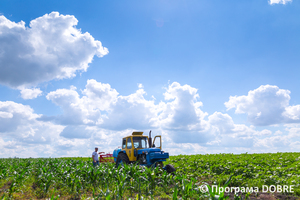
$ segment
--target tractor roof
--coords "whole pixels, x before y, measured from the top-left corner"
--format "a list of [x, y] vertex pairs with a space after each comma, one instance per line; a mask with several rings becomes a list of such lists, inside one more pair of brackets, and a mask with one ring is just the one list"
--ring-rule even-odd
[[136, 136], [140, 136], [146, 137], [148, 138], [149, 137], [145, 135], [145, 136], [143, 134], [143, 132], [132, 132], [132, 134], [125, 137], [122, 139]]
[[132, 135], [143, 135], [143, 132], [133, 132]]

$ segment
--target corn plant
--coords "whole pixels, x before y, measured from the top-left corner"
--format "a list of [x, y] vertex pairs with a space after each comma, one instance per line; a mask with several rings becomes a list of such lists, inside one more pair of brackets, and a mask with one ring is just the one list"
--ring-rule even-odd
[[[92, 197], [95, 199], [127, 199], [130, 197], [133, 199], [142, 199], [142, 196], [151, 199], [167, 195], [174, 199], [197, 199], [199, 198], [226, 199], [224, 192], [213, 191], [210, 187], [210, 193], [202, 194], [198, 186], [199, 184], [205, 182], [210, 185], [214, 182], [218, 182], [223, 188], [227, 186], [234, 187], [244, 186], [253, 187], [260, 187], [271, 184], [280, 185], [295, 185], [293, 196], [300, 195], [300, 174], [299, 170], [300, 164], [300, 153], [277, 153], [273, 154], [242, 154], [238, 155], [228, 154], [186, 155], [172, 156], [165, 164], [171, 163], [178, 170], [173, 174], [169, 174], [159, 168], [146, 168], [135, 164], [126, 165], [115, 168], [112, 163], [102, 164], [98, 167], [93, 167], [92, 163], [89, 158], [58, 158], [18, 159], [14, 158], [6, 159], [0, 159], [0, 199], [11, 199], [18, 196], [22, 199], [32, 195], [32, 198], [47, 198], [51, 199], [64, 198], [83, 198]], [[246, 199], [251, 194], [243, 194], [243, 196], [235, 196], [236, 199]], [[27, 188], [32, 188], [32, 190], [27, 190]], [[282, 195], [292, 195], [288, 193]], [[230, 180], [227, 179], [232, 175]]]
[[[225, 190], [223, 189], [223, 192], [221, 192], [218, 190], [215, 191], [215, 193], [209, 185], [207, 185], [209, 192], [210, 195], [212, 199], [217, 200], [225, 200], [229, 198], [228, 196], [225, 196]], [[224, 188], [227, 187], [230, 182], [232, 176], [231, 175], [227, 181], [226, 181], [224, 186], [221, 186]], [[218, 188], [220, 188], [220, 184], [219, 183]]]
[[127, 179], [126, 174], [119, 173], [116, 178], [117, 180], [117, 189], [118, 195], [117, 193], [118, 198], [119, 198], [123, 199], [123, 195], [125, 191], [126, 188], [125, 187], [127, 186], [126, 177]]

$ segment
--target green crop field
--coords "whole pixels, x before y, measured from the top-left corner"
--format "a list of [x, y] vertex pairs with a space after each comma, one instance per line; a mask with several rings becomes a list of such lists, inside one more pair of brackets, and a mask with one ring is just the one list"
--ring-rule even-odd
[[[270, 153], [266, 154], [241, 154], [237, 155], [231, 154], [186, 155], [172, 156], [164, 164], [173, 164], [177, 171], [173, 174], [169, 174], [160, 168], [146, 168], [135, 165], [127, 165], [116, 169], [113, 163], [102, 164], [94, 169], [90, 158], [34, 158], [22, 159], [18, 158], [0, 159], [0, 199], [7, 199], [227, 199], [265, 199], [286, 199], [299, 199], [300, 193], [300, 153]], [[269, 189], [272, 184], [277, 189], [263, 192], [264, 187]], [[233, 189], [238, 187], [240, 192], [229, 191], [225, 188]], [[288, 191], [280, 191], [284, 186], [290, 187]], [[203, 185], [207, 185], [208, 193], [203, 189]], [[243, 188], [255, 190], [243, 190]]]

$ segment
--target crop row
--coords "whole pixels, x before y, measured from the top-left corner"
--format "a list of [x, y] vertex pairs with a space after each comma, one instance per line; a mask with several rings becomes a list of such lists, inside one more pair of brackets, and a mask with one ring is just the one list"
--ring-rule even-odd
[[175, 174], [169, 174], [160, 168], [146, 168], [135, 165], [127, 165], [117, 168], [111, 163], [102, 164], [98, 167], [93, 167], [89, 158], [68, 158], [20, 159], [16, 158], [4, 159], [0, 159], [0, 198], [5, 199], [26, 199], [46, 198], [57, 199], [62, 196], [65, 199], [85, 199], [89, 198], [100, 199], [138, 199], [142, 197], [152, 199], [206, 199], [213, 194], [206, 193], [202, 193], [199, 186], [203, 184], [214, 185], [220, 184], [222, 186], [231, 176], [231, 180], [227, 185], [231, 187], [257, 187], [261, 188], [264, 185], [294, 185], [294, 196], [300, 195], [300, 153], [279, 153], [275, 154], [241, 154], [237, 155], [231, 154], [186, 155], [172, 156], [165, 164], [171, 163], [177, 170]]
[[122, 199], [125, 197], [134, 197], [134, 196], [154, 198], [159, 195], [169, 197], [173, 195], [175, 187], [177, 195], [186, 198], [205, 197], [199, 190], [191, 190], [196, 181], [185, 180], [181, 177], [170, 174], [158, 167], [153, 169], [149, 168], [141, 167], [137, 165], [127, 165], [117, 168], [112, 163], [103, 164], [98, 167], [93, 167], [90, 162], [86, 161], [67, 159], [1, 159], [0, 169], [2, 190], [1, 194], [2, 198], [17, 198], [21, 199], [26, 198], [54, 198], [59, 196], [63, 196], [72, 199], [90, 197], [97, 199]]
[[[172, 163], [177, 169], [177, 173], [182, 174], [188, 174], [189, 177], [195, 178], [200, 177], [208, 181], [212, 184], [215, 182], [223, 184], [232, 174], [232, 178], [229, 186], [260, 187], [263, 185], [293, 185], [299, 189], [300, 185], [300, 153], [268, 153], [264, 154], [241, 154], [237, 155], [233, 154], [218, 154], [196, 155], [182, 155], [170, 158], [168, 162]], [[297, 190], [297, 194], [299, 195], [300, 191]]]

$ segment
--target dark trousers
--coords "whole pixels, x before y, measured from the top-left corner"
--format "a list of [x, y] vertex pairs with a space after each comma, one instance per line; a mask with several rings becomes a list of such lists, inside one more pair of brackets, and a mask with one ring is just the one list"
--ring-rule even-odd
[[96, 167], [94, 166], [99, 166], [99, 161], [94, 162], [93, 160], [93, 166]]

